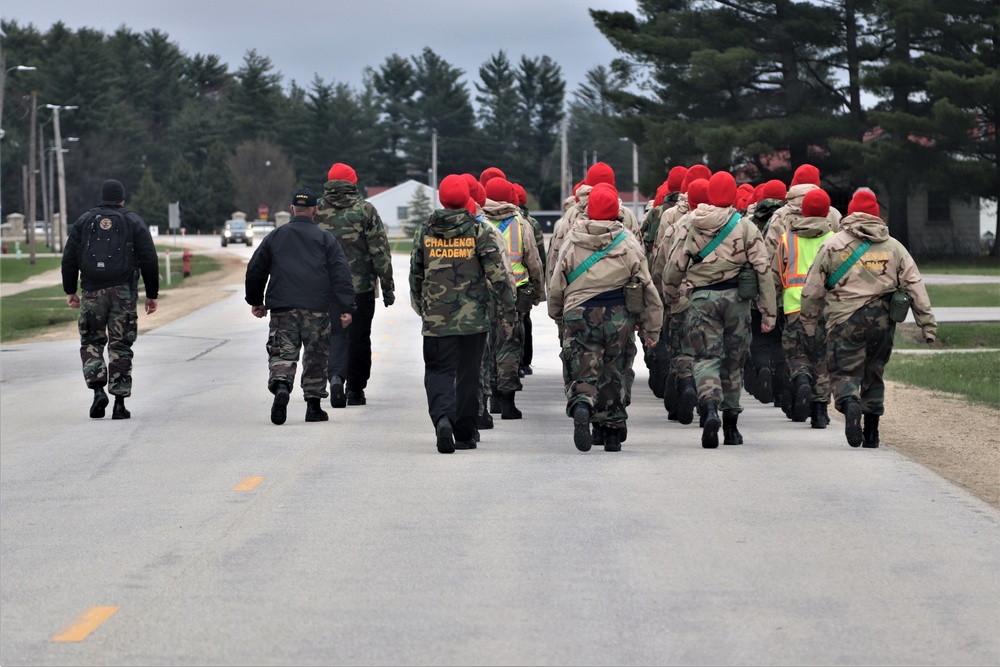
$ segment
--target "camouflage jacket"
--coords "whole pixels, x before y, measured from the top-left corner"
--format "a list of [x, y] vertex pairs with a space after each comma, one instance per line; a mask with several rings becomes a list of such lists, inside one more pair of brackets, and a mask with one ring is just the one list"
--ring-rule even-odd
[[[789, 188], [785, 205], [773, 212], [764, 232], [765, 245], [768, 251], [769, 257], [773, 257], [781, 237], [790, 228], [792, 219], [802, 217], [801, 205], [805, 195], [819, 186], [811, 184], [799, 184]], [[831, 207], [827, 217], [832, 231], [838, 231], [840, 225], [841, 215], [837, 209]]]
[[529, 283], [534, 288], [536, 305], [545, 298], [544, 284], [545, 280], [545, 271], [537, 247], [534, 243], [535, 237], [530, 224], [523, 218], [515, 205], [505, 202], [496, 202], [488, 199], [483, 207], [483, 211], [488, 220], [495, 226], [500, 224], [506, 218], [514, 216], [517, 224], [521, 225], [522, 251], [522, 262], [527, 271]]
[[[862, 213], [856, 213], [843, 218], [841, 230], [823, 244], [815, 261], [810, 269], [802, 294], [801, 318], [807, 333], [813, 334], [822, 308], [828, 330], [849, 319], [855, 311], [872, 302], [890, 296], [897, 288], [906, 291], [911, 297], [911, 308], [917, 325], [921, 327], [925, 338], [935, 339], [937, 327], [929, 299], [918, 268], [905, 247], [889, 235], [887, 226], [880, 218]], [[827, 291], [826, 282], [865, 239], [874, 242], [831, 290]]]
[[528, 222], [532, 229], [534, 236], [536, 248], [540, 257], [544, 270], [546, 266], [547, 258], [544, 241], [544, 235], [540, 223], [534, 217], [530, 215], [526, 207], [518, 207], [522, 217]]
[[569, 274], [596, 252], [608, 247], [624, 228], [620, 221], [579, 220], [570, 231], [558, 257], [552, 261], [554, 267], [549, 287], [548, 314], [557, 321], [561, 321], [564, 313], [603, 293], [623, 288], [633, 276], [643, 284], [646, 308], [641, 315], [642, 328], [646, 337], [657, 340], [662, 326], [663, 312], [661, 300], [651, 281], [643, 249], [637, 238], [629, 234], [607, 254], [571, 283], [567, 279]]
[[689, 215], [690, 231], [685, 241], [675, 243], [666, 264], [663, 277], [663, 291], [669, 304], [677, 302], [681, 296], [680, 287], [685, 278], [690, 282], [693, 289], [735, 280], [744, 264], [751, 264], [756, 272], [759, 293], [756, 303], [764, 324], [774, 326], [777, 312], [769, 259], [759, 232], [754, 225], [745, 218], [741, 218], [731, 233], [702, 261], [696, 262], [692, 259], [710, 243], [728, 222], [736, 210], [732, 207], [719, 207], [708, 205], [701, 205]]
[[686, 279], [681, 282], [675, 301], [669, 302], [663, 291], [663, 276], [666, 265], [674, 246], [678, 244], [683, 244], [689, 233], [691, 228], [689, 211], [672, 224], [661, 239], [662, 244], [661, 251], [654, 251], [653, 260], [650, 266], [651, 278], [666, 308], [673, 314], [681, 313], [688, 308], [690, 304], [689, 298], [691, 287], [690, 281]]
[[319, 227], [332, 233], [339, 241], [350, 263], [355, 292], [359, 294], [376, 290], [380, 280], [383, 292], [394, 292], [390, 249], [385, 228], [377, 210], [361, 197], [356, 185], [344, 180], [334, 180], [326, 182], [315, 220]]
[[747, 215], [757, 227], [763, 236], [766, 235], [768, 225], [774, 213], [785, 205], [785, 201], [771, 198], [766, 198], [748, 208]]
[[417, 229], [411, 254], [410, 285], [411, 305], [423, 320], [422, 334], [433, 337], [475, 334], [492, 330], [497, 315], [507, 322], [515, 322], [514, 295], [509, 274], [503, 263], [503, 251], [498, 245], [487, 223], [477, 221], [466, 209], [452, 210], [440, 209], [433, 212], [426, 222]]
[[651, 260], [653, 251], [658, 234], [659, 229], [662, 223], [662, 217], [665, 212], [676, 205], [680, 196], [680, 192], [674, 192], [667, 195], [659, 206], [653, 206], [647, 211], [642, 224], [642, 238], [646, 251], [648, 260]]

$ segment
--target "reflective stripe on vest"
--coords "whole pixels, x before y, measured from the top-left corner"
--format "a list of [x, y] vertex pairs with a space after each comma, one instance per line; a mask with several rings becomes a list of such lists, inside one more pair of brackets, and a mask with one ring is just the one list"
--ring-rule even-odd
[[515, 282], [518, 286], [529, 282], [528, 272], [526, 267], [523, 263], [523, 249], [522, 228], [517, 219], [512, 216], [503, 222], [507, 222], [506, 228], [501, 231], [507, 243], [507, 247], [512, 268]]
[[783, 292], [783, 308], [786, 315], [801, 311], [801, 294], [809, 269], [814, 262], [820, 247], [827, 238], [833, 235], [832, 230], [818, 237], [801, 237], [790, 231], [783, 234], [781, 238], [781, 243], [786, 258], [783, 268], [782, 278]]

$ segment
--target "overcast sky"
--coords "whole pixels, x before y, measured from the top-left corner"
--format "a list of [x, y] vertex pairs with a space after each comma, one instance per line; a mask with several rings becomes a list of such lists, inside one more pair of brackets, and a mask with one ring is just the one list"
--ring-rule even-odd
[[569, 97], [592, 67], [608, 64], [618, 54], [594, 26], [587, 8], [636, 11], [636, 0], [504, 0], [500, 2], [437, 0], [294, 0], [253, 2], [226, 0], [1, 0], [0, 15], [5, 20], [15, 20], [20, 24], [32, 23], [43, 32], [59, 20], [71, 28], [91, 27], [110, 33], [123, 24], [139, 33], [155, 27], [165, 32], [187, 54], [217, 54], [235, 72], [249, 48], [271, 58], [276, 70], [282, 73], [286, 89], [292, 80], [306, 88], [317, 73], [327, 82], [336, 81], [359, 85], [365, 66], [378, 67], [388, 55], [417, 56], [427, 45], [453, 65], [463, 70], [473, 96], [480, 65], [502, 48], [515, 63], [523, 54], [531, 57], [548, 55], [562, 67]]

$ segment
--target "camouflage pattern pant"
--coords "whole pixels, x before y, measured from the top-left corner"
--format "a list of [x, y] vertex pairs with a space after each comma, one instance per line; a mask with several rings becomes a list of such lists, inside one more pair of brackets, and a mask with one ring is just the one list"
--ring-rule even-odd
[[742, 390], [742, 365], [750, 343], [750, 302], [738, 299], [736, 288], [719, 290], [702, 290], [692, 293], [687, 322], [687, 344], [694, 356], [694, 371], [700, 404], [713, 400], [725, 411], [743, 412], [740, 406], [740, 394]]
[[480, 405], [493, 394], [493, 380], [491, 370], [495, 363], [493, 347], [493, 342], [496, 337], [496, 326], [492, 330], [488, 331], [484, 337], [483, 350], [480, 361], [480, 366], [479, 387], [477, 393]]
[[668, 333], [668, 343], [671, 353], [671, 373], [678, 379], [694, 378], [694, 353], [688, 344], [687, 340], [689, 308], [679, 312], [671, 314], [670, 321], [670, 329]]
[[827, 361], [827, 337], [825, 329], [825, 322], [821, 319], [817, 325], [816, 336], [808, 336], [798, 316], [794, 314], [786, 323], [781, 340], [784, 356], [792, 386], [799, 375], [807, 375], [813, 388], [812, 402], [829, 402], [830, 384]]
[[885, 300], [877, 300], [857, 310], [847, 321], [829, 328], [827, 333], [828, 367], [835, 405], [838, 410], [843, 411], [843, 402], [850, 397], [860, 400], [864, 414], [880, 415], [884, 414], [884, 368], [892, 353], [895, 323], [890, 320]]
[[523, 353], [524, 335], [523, 315], [519, 314], [510, 336], [505, 335], [503, 329], [499, 326], [495, 328], [496, 340], [494, 347], [493, 364], [491, 368], [491, 382], [498, 392], [503, 393], [520, 391], [522, 387], [519, 376], [519, 370]]
[[285, 383], [289, 389], [293, 388], [300, 348], [303, 348], [302, 361], [303, 368], [300, 382], [304, 398], [327, 398], [327, 370], [330, 348], [331, 322], [329, 312], [315, 311], [294, 308], [279, 312], [271, 312], [267, 350], [269, 357], [269, 375], [268, 388], [273, 394], [278, 383]]
[[591, 408], [591, 422], [610, 428], [621, 428], [627, 418], [625, 399], [627, 378], [636, 354], [634, 338], [635, 316], [627, 312], [624, 305], [601, 307], [584, 307], [574, 308], [564, 314], [563, 358], [565, 374], [570, 377], [570, 387], [566, 414], [571, 416], [576, 404], [584, 403]]
[[[78, 325], [81, 341], [81, 356], [84, 377], [88, 387], [93, 389], [109, 385], [109, 392], [116, 396], [127, 397], [131, 396], [132, 382], [131, 374], [133, 354], [132, 347], [137, 337], [137, 289], [127, 284], [98, 290], [83, 290]], [[104, 347], [108, 347], [108, 364], [104, 359]]]

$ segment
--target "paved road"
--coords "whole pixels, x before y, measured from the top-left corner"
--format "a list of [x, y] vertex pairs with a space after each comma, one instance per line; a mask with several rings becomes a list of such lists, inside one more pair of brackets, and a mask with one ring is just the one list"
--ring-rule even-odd
[[[1000, 660], [1000, 512], [887, 447], [872, 451], [848, 448], [838, 427], [820, 431], [788, 423], [769, 407], [752, 404], [740, 421], [748, 445], [702, 451], [697, 428], [669, 424], [639, 370], [629, 438], [620, 454], [576, 452], [563, 406], [553, 326], [537, 312], [535, 373], [518, 399], [526, 418], [485, 432], [479, 450], [437, 455], [423, 392], [418, 321], [406, 305], [403, 288], [397, 306], [376, 313], [374, 339], [377, 355], [368, 406], [334, 411], [328, 424], [305, 424], [298, 388], [285, 426], [270, 425], [265, 354], [266, 322], [253, 319], [240, 293], [139, 338], [131, 421], [87, 420], [89, 396], [79, 375], [77, 347], [71, 342], [2, 346], [0, 404], [0, 664], [101, 664], [997, 664]], [[79, 643], [49, 641], [88, 609], [119, 607]], [[231, 490], [248, 477], [264, 478], [250, 491]], [[400, 283], [405, 281], [405, 257], [397, 260]]]

